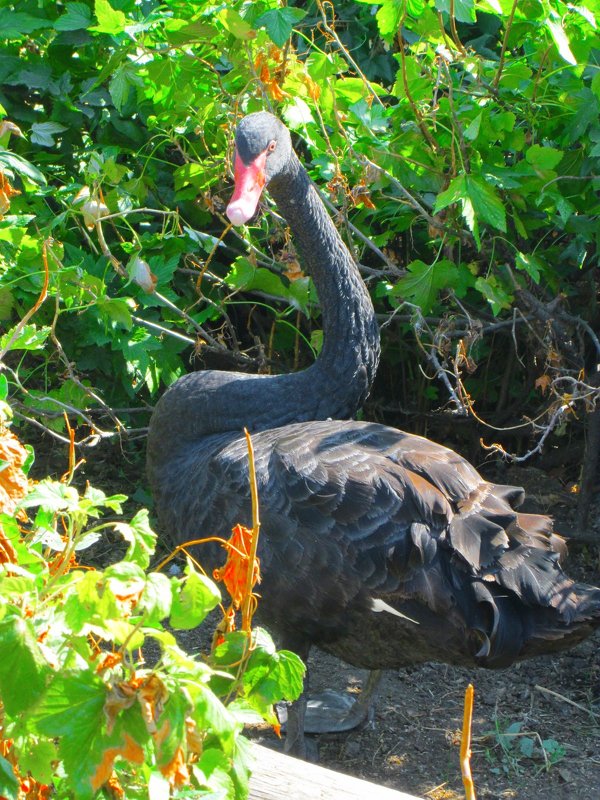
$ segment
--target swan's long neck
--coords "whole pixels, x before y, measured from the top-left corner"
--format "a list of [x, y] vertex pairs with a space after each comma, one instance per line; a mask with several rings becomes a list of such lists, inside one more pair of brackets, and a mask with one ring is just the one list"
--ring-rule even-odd
[[332, 418], [342, 419], [352, 417], [366, 398], [375, 374], [379, 356], [379, 335], [372, 303], [353, 259], [343, 242], [307, 174], [293, 152], [287, 170], [269, 183], [269, 191], [290, 226], [304, 266], [313, 279], [322, 308], [323, 346], [320, 355], [312, 366], [302, 372], [285, 375], [270, 376], [210, 371], [192, 372], [172, 386], [158, 403], [150, 427], [149, 450], [169, 448], [197, 440], [203, 436], [224, 431], [261, 430], [299, 421]]
[[[332, 405], [326, 415], [333, 418], [353, 415], [367, 397], [375, 374], [379, 357], [379, 333], [371, 300], [352, 257], [341, 238], [307, 174], [293, 153], [287, 173], [269, 185], [269, 190], [290, 227], [303, 264], [313, 279], [322, 309], [323, 345], [320, 355], [312, 368], [304, 373], [310, 394], [314, 395], [317, 388], [328, 393]], [[319, 385], [309, 390], [318, 373]], [[327, 398], [311, 398], [320, 401]]]

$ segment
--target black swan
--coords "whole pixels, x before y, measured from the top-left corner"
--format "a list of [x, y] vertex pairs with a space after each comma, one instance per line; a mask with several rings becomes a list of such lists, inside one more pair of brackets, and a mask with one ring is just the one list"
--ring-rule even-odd
[[[226, 213], [236, 226], [252, 218], [266, 186], [291, 229], [304, 264], [314, 282], [322, 308], [324, 339], [320, 355], [309, 368], [299, 373], [271, 376], [205, 370], [185, 375], [166, 391], [153, 411], [148, 440], [148, 472], [161, 529], [178, 543], [207, 534], [228, 537], [233, 524], [251, 522], [246, 443], [242, 431], [246, 426], [253, 434], [262, 523], [259, 548], [263, 578], [258, 609], [264, 624], [278, 636], [280, 644], [306, 658], [313, 644], [358, 667], [375, 670], [431, 661], [495, 668], [574, 645], [600, 624], [600, 589], [572, 582], [560, 568], [563, 540], [553, 533], [549, 517], [517, 513], [522, 489], [486, 482], [468, 462], [452, 451], [429, 440], [382, 425], [352, 420], [370, 390], [379, 358], [379, 334], [373, 307], [356, 265], [293, 150], [288, 129], [272, 114], [260, 111], [242, 118], [236, 132], [235, 191]], [[301, 701], [290, 715], [286, 749], [302, 752], [305, 704]], [[204, 546], [197, 555], [212, 566], [225, 560], [223, 551]]]

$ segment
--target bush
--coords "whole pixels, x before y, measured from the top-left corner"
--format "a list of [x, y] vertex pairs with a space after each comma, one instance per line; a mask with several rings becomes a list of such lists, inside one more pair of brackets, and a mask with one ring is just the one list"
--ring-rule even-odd
[[[0, 794], [10, 800], [27, 797], [88, 798], [103, 796], [135, 798], [202, 797], [242, 798], [248, 795], [249, 747], [241, 732], [245, 722], [267, 721], [277, 726], [272, 704], [284, 698], [295, 699], [301, 691], [304, 668], [296, 654], [276, 650], [265, 630], [235, 631], [221, 635], [208, 660], [186, 654], [178, 645], [172, 630], [193, 629], [221, 600], [219, 589], [188, 560], [183, 578], [148, 570], [155, 543], [146, 510], [140, 510], [129, 523], [101, 519], [106, 512], [120, 514], [125, 495], [107, 496], [89, 485], [82, 495], [67, 482], [47, 480], [30, 484], [24, 476], [32, 457], [3, 423], [0, 429], [0, 599]], [[109, 532], [118, 532], [128, 545], [123, 559], [99, 568], [80, 564], [79, 555]], [[145, 659], [151, 641], [161, 650], [154, 666]]]

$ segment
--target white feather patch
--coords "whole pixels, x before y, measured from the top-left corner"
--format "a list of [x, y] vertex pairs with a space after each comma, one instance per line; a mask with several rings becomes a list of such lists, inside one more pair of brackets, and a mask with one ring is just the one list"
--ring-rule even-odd
[[371, 610], [377, 613], [383, 612], [387, 612], [397, 616], [417, 625], [419, 624], [419, 622], [398, 611], [381, 599], [377, 598], [371, 598]]

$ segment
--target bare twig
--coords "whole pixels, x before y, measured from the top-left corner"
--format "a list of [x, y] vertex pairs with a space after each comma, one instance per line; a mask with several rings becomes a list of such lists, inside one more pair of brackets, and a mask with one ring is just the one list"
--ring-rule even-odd
[[539, 685], [535, 685], [535, 689], [558, 700], [574, 707], [588, 715], [595, 720], [599, 718], [599, 715], [595, 713], [591, 710], [565, 696], [545, 687]]

